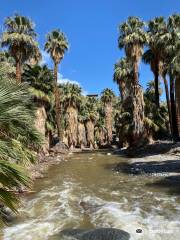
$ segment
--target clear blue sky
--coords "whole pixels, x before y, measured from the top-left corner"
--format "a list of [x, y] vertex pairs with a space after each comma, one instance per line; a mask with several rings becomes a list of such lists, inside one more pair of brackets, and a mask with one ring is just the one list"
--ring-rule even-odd
[[[145, 20], [161, 15], [166, 16], [176, 12], [180, 12], [180, 0], [172, 0], [122, 0], [1, 0], [0, 13], [0, 21], [1, 27], [6, 16], [10, 16], [16, 12], [30, 17], [36, 24], [36, 29], [41, 49], [42, 49], [45, 41], [45, 35], [54, 28], [60, 28], [68, 37], [70, 44], [70, 50], [65, 56], [59, 70], [64, 79], [68, 79], [76, 81], [89, 93], [100, 93], [104, 88], [109, 87], [113, 89], [118, 93], [117, 86], [112, 82], [113, 69], [113, 65], [122, 55], [117, 46], [118, 30], [118, 24], [126, 20], [128, 16], [138, 16]], [[148, 66], [141, 65], [140, 70], [140, 77], [141, 83], [144, 87], [147, 82], [153, 78]], [[51, 65], [48, 57], [44, 54], [44, 61]]]

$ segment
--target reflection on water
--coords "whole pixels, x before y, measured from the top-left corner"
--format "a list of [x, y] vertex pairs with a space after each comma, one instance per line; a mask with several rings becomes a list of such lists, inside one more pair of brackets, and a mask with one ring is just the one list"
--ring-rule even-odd
[[[119, 162], [127, 162], [129, 159], [124, 159], [118, 156], [104, 154], [100, 153], [80, 153], [72, 155], [58, 166], [53, 166], [49, 171], [47, 178], [36, 181], [34, 188], [36, 192], [27, 198], [23, 199], [23, 206], [20, 211], [20, 215], [15, 222], [4, 230], [4, 240], [56, 240], [61, 239], [56, 234], [66, 228], [84, 228], [107, 227], [115, 227], [126, 231], [131, 234], [131, 239], [146, 240], [167, 240], [176, 239], [180, 234], [180, 225], [179, 216], [180, 212], [178, 195], [168, 195], [168, 189], [153, 186], [153, 182], [159, 180], [159, 177], [148, 176], [135, 176], [124, 173], [116, 173], [111, 170], [113, 165]], [[86, 202], [90, 208], [85, 212], [79, 205], [81, 201]], [[136, 233], [136, 229], [142, 229], [142, 233]]]

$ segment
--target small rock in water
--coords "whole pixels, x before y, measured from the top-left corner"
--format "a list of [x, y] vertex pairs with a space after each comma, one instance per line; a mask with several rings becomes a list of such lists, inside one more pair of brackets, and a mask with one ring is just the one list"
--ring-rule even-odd
[[130, 238], [130, 234], [122, 230], [111, 228], [100, 228], [98, 229], [67, 229], [60, 232], [60, 236], [64, 236], [73, 237], [73, 239], [78, 240], [116, 240], [129, 240]]

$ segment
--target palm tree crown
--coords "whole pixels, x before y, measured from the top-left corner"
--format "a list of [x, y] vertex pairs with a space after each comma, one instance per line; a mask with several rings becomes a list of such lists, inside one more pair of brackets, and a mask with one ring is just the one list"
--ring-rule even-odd
[[123, 100], [125, 97], [127, 90], [126, 85], [127, 85], [129, 80], [132, 76], [132, 63], [131, 65], [127, 58], [121, 58], [114, 66], [114, 74], [113, 78], [115, 82], [119, 85], [119, 89], [121, 94], [121, 99]]
[[62, 92], [62, 101], [65, 108], [69, 106], [71, 106], [77, 108], [80, 106], [81, 100], [81, 87], [76, 84], [66, 83], [68, 84], [64, 84], [61, 86]]
[[113, 91], [111, 89], [107, 88], [103, 90], [101, 98], [102, 102], [107, 103], [112, 102], [115, 97], [115, 95]]
[[45, 45], [45, 49], [51, 56], [53, 60], [56, 64], [59, 64], [61, 60], [64, 56], [65, 51], [68, 50], [69, 46], [68, 45], [68, 41], [64, 33], [59, 30], [53, 30], [52, 32], [47, 35], [47, 41]]
[[34, 30], [34, 25], [29, 18], [22, 16], [16, 14], [15, 16], [9, 17], [5, 20], [5, 25], [6, 31], [3, 33], [1, 43], [2, 47], [8, 47], [9, 52], [11, 56], [15, 59], [16, 63], [16, 78], [17, 82], [21, 82], [21, 67], [23, 63], [29, 60], [34, 57], [40, 56], [38, 45], [36, 41], [36, 34]]
[[142, 55], [143, 47], [147, 40], [147, 36], [144, 30], [144, 26], [145, 26], [144, 22], [142, 21], [137, 17], [129, 17], [127, 21], [119, 26], [120, 35], [118, 40], [120, 49], [124, 48], [127, 56], [128, 57], [132, 59], [134, 57], [138, 57], [138, 58]]

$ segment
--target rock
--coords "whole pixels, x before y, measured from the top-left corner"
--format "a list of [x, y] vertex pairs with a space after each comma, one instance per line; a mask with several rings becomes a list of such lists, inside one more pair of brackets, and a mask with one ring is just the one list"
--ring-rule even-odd
[[58, 142], [54, 147], [50, 149], [50, 150], [51, 153], [60, 154], [58, 153], [63, 154], [67, 154], [68, 153], [68, 149], [67, 145], [62, 142]]
[[78, 240], [129, 240], [130, 238], [130, 234], [122, 230], [111, 228], [99, 228], [97, 229], [67, 229], [60, 232], [60, 236], [63, 237], [73, 237], [73, 239]]
[[13, 212], [9, 210], [2, 205], [1, 207], [0, 205], [0, 215], [4, 222], [9, 223], [10, 223], [14, 220], [16, 216], [12, 213]]

